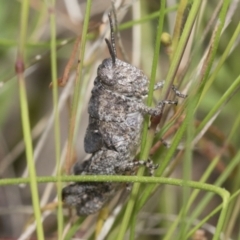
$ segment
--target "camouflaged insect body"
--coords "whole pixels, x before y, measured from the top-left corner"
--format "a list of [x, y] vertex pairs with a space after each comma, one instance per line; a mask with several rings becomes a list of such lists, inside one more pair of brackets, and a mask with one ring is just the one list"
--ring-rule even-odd
[[[148, 79], [140, 70], [120, 60], [116, 59], [115, 67], [112, 64], [112, 58], [104, 60], [98, 69], [98, 75], [95, 80], [88, 108], [89, 118], [89, 122], [84, 141], [84, 148], [87, 153], [92, 153], [91, 158], [81, 163], [77, 163], [74, 167], [74, 175], [122, 175], [129, 174], [135, 170], [135, 164], [132, 164], [141, 140], [141, 133], [144, 115], [137, 106], [144, 107], [143, 98], [146, 94], [148, 85]], [[107, 201], [115, 194], [122, 184], [116, 183], [77, 183], [66, 187], [63, 191], [63, 199], [68, 205], [75, 206], [79, 215], [88, 215], [97, 211], [102, 208]]]
[[[143, 121], [146, 114], [155, 116], [160, 114], [164, 104], [176, 104], [177, 101], [162, 100], [155, 108], [148, 107], [144, 103], [144, 99], [147, 95], [149, 82], [148, 79], [141, 70], [127, 63], [117, 59], [111, 19], [109, 16], [111, 31], [111, 43], [106, 39], [111, 58], [103, 60], [102, 64], [98, 67], [97, 74], [88, 107], [89, 121], [84, 140], [84, 147], [86, 152], [92, 154], [90, 158], [83, 162], [77, 162], [74, 167], [74, 175], [130, 175], [135, 173], [137, 166], [144, 165], [151, 170], [150, 173], [157, 167], [150, 161], [136, 161], [134, 160], [141, 141], [141, 136]], [[83, 182], [72, 184], [64, 188], [62, 194], [63, 201], [68, 205], [76, 207], [77, 215], [88, 215], [99, 211], [116, 193], [122, 185], [122, 183], [102, 182]], [[176, 94], [181, 97], [186, 97], [173, 86], [172, 88]], [[155, 90], [162, 87], [165, 82], [159, 82], [154, 87]]]

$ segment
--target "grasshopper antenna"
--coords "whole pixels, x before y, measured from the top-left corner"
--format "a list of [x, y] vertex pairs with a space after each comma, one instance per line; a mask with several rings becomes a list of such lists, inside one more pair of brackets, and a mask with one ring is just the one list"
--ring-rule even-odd
[[117, 39], [118, 47], [120, 51], [125, 62], [129, 62], [129, 59], [124, 49], [120, 34], [118, 26], [119, 25], [118, 22], [116, 11], [115, 4], [116, 0], [113, 0], [111, 1], [112, 5], [112, 11], [114, 19], [115, 31], [115, 37], [116, 35], [115, 39]]
[[116, 50], [115, 42], [114, 31], [113, 24], [110, 12], [108, 15], [110, 25], [111, 39], [111, 44], [108, 39], [105, 39], [106, 43], [108, 47], [109, 51], [110, 54], [112, 59], [113, 65], [115, 65], [117, 55]]

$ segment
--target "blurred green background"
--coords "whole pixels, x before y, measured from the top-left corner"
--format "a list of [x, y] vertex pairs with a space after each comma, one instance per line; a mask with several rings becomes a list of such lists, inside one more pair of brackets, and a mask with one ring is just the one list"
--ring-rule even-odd
[[[51, 82], [50, 40], [49, 1], [30, 0], [28, 26], [26, 37], [25, 55], [25, 77], [35, 163], [36, 171], [38, 176], [49, 176], [54, 175], [55, 162], [52, 90], [49, 86]], [[0, 179], [24, 177], [28, 176], [22, 127], [18, 80], [15, 71], [15, 65], [19, 43], [21, 12], [21, 1], [10, 1], [2, 0], [0, 10], [0, 146]], [[239, 116], [239, 83], [235, 90], [219, 108], [219, 113], [214, 121], [204, 124], [207, 128], [192, 147], [192, 153], [190, 179], [198, 181], [216, 156], [220, 158], [206, 181], [214, 185], [216, 180], [225, 172], [229, 171], [227, 177], [220, 185], [232, 194], [240, 189], [240, 166], [238, 162], [232, 169], [228, 168], [234, 158], [238, 154], [240, 141]], [[119, 25], [122, 42], [130, 62], [141, 69], [150, 79], [152, 62], [158, 21], [158, 15], [154, 15], [160, 8], [159, 0], [142, 1], [116, 1]], [[77, 143], [75, 149], [76, 159], [82, 161], [86, 156], [83, 147], [83, 140], [88, 121], [87, 106], [97, 69], [102, 60], [109, 55], [103, 38], [110, 35], [105, 33], [108, 26], [106, 14], [111, 8], [111, 0], [93, 0], [86, 46], [78, 115]], [[191, 94], [195, 91], [188, 86], [194, 85], [195, 79], [199, 80], [202, 63], [215, 29], [219, 22], [219, 8], [221, 0], [203, 1], [193, 30], [175, 78], [175, 82], [181, 91], [189, 94], [191, 102]], [[183, 192], [181, 188], [164, 185], [160, 187], [150, 199], [139, 216], [135, 235], [136, 239], [164, 239], [169, 228], [178, 215], [183, 204]], [[0, 238], [23, 237], [32, 221], [33, 213], [29, 185], [19, 186], [0, 186]], [[57, 0], [55, 9], [57, 36], [57, 75], [61, 77], [71, 54], [75, 39], [81, 34], [86, 4], [86, 1], [77, 1]], [[195, 130], [239, 76], [240, 70], [239, 66], [240, 50], [239, 42], [240, 38], [239, 33], [232, 46], [232, 50], [223, 60], [220, 70], [213, 79], [207, 91], [195, 109], [194, 120], [191, 124]], [[61, 151], [65, 148], [68, 132], [74, 78], [76, 74], [77, 60], [72, 67], [68, 84], [63, 88], [59, 88], [59, 100], [61, 144]], [[226, 27], [222, 33], [208, 80], [214, 71], [231, 39], [239, 23], [239, 1], [230, 1], [225, 23]], [[228, 234], [229, 239], [240, 239], [239, 223], [240, 219], [240, 199], [239, 193], [229, 207], [229, 211], [223, 231]], [[168, 0], [167, 5], [167, 12], [164, 23], [164, 31], [173, 36], [177, 10], [181, 1]], [[157, 72], [157, 81], [165, 79], [170, 65], [169, 47], [162, 44]], [[56, 195], [56, 188], [54, 184], [39, 184], [40, 203], [42, 207], [54, 200]], [[57, 224], [55, 207], [47, 214], [43, 224], [46, 237], [56, 238]], [[219, 216], [215, 215], [203, 227], [203, 237], [198, 239], [211, 239]], [[210, 202], [205, 204], [202, 211], [193, 222], [202, 219], [221, 203], [216, 195]], [[172, 172], [172, 177], [184, 178], [184, 159], [182, 155]], [[189, 218], [207, 193], [201, 192], [189, 211]], [[160, 163], [167, 149], [162, 146], [152, 158]], [[173, 113], [169, 110], [160, 126], [166, 126]], [[176, 155], [185, 147], [185, 137], [176, 149]], [[183, 24], [180, 28], [184, 26], [184, 18], [187, 19], [190, 8], [190, 4], [183, 14]], [[171, 145], [174, 133], [164, 140]], [[131, 23], [124, 31], [120, 28], [127, 22]], [[85, 236], [81, 227], [76, 236]], [[159, 91], [155, 96], [155, 103], [159, 98]], [[68, 219], [67, 209], [63, 214]], [[141, 23], [130, 21], [140, 19]], [[180, 116], [184, 117], [186, 113], [182, 111]], [[124, 56], [120, 53], [119, 58], [123, 60]], [[157, 135], [154, 144], [160, 139]], [[181, 99], [179, 106], [184, 105]], [[176, 235], [173, 239], [180, 239]], [[88, 235], [92, 234], [91, 228]], [[180, 231], [181, 225], [176, 231]]]

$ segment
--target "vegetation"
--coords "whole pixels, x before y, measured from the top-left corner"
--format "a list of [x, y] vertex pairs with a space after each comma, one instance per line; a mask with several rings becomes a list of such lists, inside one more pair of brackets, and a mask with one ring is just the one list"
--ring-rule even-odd
[[[174, 94], [170, 90], [173, 83], [182, 92], [188, 94], [187, 99], [180, 99], [177, 107], [166, 106], [162, 115], [153, 119], [146, 119], [138, 159], [146, 160], [150, 157], [159, 167], [155, 173], [155, 177], [151, 177], [140, 167], [137, 176], [70, 176], [71, 169], [76, 159], [81, 161], [86, 157], [83, 148], [83, 142], [87, 121], [87, 105], [97, 68], [101, 61], [109, 55], [103, 38], [107, 37], [108, 22], [107, 15], [111, 8], [111, 2], [103, 1], [100, 7], [96, 1], [87, 0], [85, 4], [72, 5], [74, 1], [2, 1], [0, 11], [1, 26], [0, 43], [0, 124], [1, 128], [0, 149], [0, 194], [1, 198], [0, 213], [0, 237], [20, 237], [24, 239], [36, 235], [39, 240], [47, 238], [70, 239], [74, 236], [86, 239], [212, 239], [240, 239], [239, 223], [240, 219], [240, 175], [239, 128], [240, 123], [239, 100], [240, 75], [238, 58], [240, 50], [239, 42], [240, 30], [238, 1], [221, 1], [181, 0], [174, 7], [165, 0], [137, 1], [128, 5], [116, 6], [121, 37], [126, 55], [120, 49], [118, 40], [118, 56], [143, 70], [150, 80], [149, 94], [146, 103], [150, 106], [163, 99], [175, 99]], [[135, 182], [129, 195], [124, 190], [120, 202], [111, 203], [97, 216], [91, 216], [87, 218], [77, 217], [61, 203], [61, 190], [64, 184], [73, 181], [100, 181]], [[165, 79], [164, 89], [153, 93], [153, 83]], [[78, 6], [82, 15], [75, 12]], [[93, 229], [91, 220], [96, 223]]]

